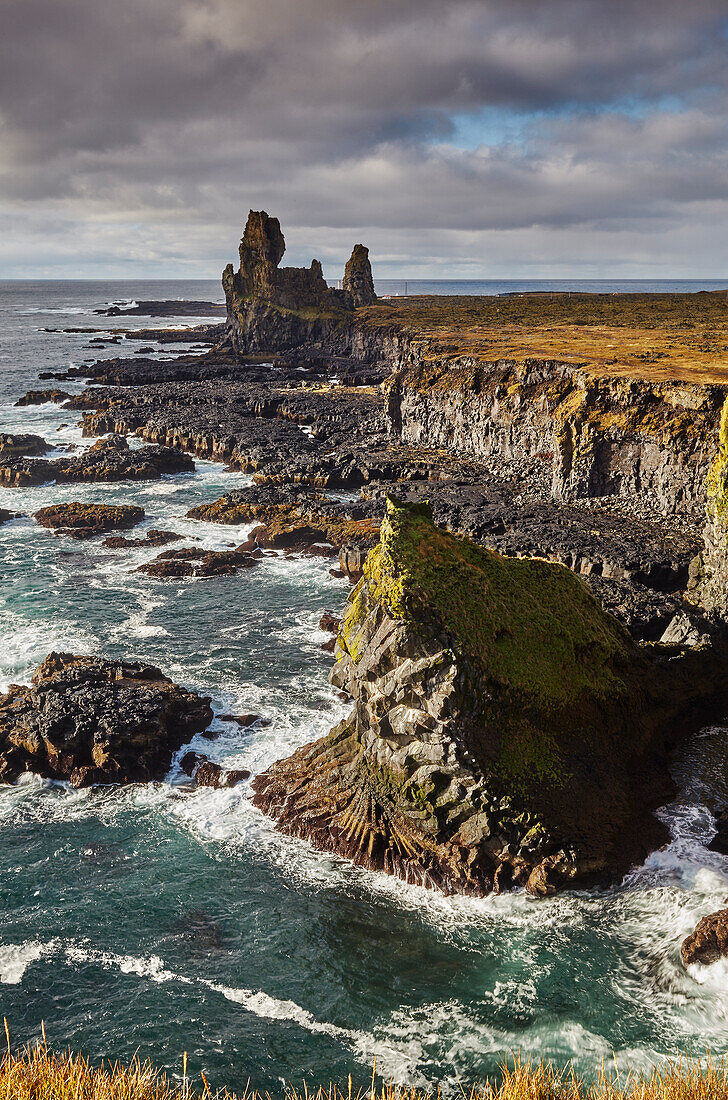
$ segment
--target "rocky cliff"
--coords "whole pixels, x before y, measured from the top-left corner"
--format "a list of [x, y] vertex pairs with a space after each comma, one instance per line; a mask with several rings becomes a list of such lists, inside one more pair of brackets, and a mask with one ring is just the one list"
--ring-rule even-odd
[[362, 578], [348, 601], [338, 641], [333, 683], [353, 696], [354, 712], [324, 738], [301, 749], [254, 780], [256, 804], [276, 819], [279, 828], [362, 864], [450, 892], [483, 893], [517, 883], [540, 895], [569, 882], [591, 880], [619, 872], [661, 840], [663, 831], [651, 812], [670, 792], [665, 760], [671, 722], [697, 699], [674, 651], [668, 676], [661, 651], [639, 649], [568, 569], [536, 560], [506, 559], [435, 527], [426, 507], [403, 506], [390, 499], [378, 546], [369, 554]]

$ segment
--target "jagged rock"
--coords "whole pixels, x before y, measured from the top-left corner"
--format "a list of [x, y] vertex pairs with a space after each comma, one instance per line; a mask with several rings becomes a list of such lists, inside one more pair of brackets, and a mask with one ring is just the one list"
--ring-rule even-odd
[[142, 564], [135, 570], [158, 578], [207, 577], [231, 575], [241, 569], [255, 567], [258, 559], [253, 556], [247, 548], [239, 547], [228, 551], [216, 551], [193, 548], [166, 551], [150, 562]]
[[73, 786], [161, 779], [169, 768], [173, 753], [209, 724], [213, 717], [208, 699], [177, 686], [158, 669], [140, 662], [51, 653], [34, 673], [30, 686], [11, 685], [7, 694], [0, 699], [0, 782], [11, 783], [27, 771], [51, 778], [69, 780]]
[[193, 751], [189, 751], [180, 759], [180, 768], [188, 777], [192, 777], [196, 767], [208, 758], [206, 758]]
[[51, 528], [58, 534], [68, 535], [74, 538], [83, 539], [113, 529], [126, 529], [134, 526], [143, 520], [145, 513], [142, 507], [127, 505], [108, 505], [89, 503], [72, 502], [47, 506], [41, 509], [33, 517], [42, 526]]
[[660, 643], [693, 647], [710, 644], [711, 633], [705, 620], [702, 616], [682, 611], [673, 617], [660, 639]]
[[47, 459], [12, 457], [0, 462], [0, 481], [13, 486], [36, 485], [51, 481], [62, 483], [82, 483], [111, 482], [121, 480], [159, 480], [163, 474], [195, 471], [194, 462], [190, 456], [174, 449], [151, 446], [132, 451], [125, 438], [113, 436], [108, 439], [100, 439], [88, 449], [72, 456], [53, 460]]
[[337, 634], [341, 626], [341, 618], [329, 611], [325, 611], [319, 622], [319, 628], [323, 631], [334, 634]]
[[149, 529], [144, 538], [133, 539], [122, 536], [110, 536], [103, 541], [103, 546], [113, 549], [154, 547], [166, 545], [173, 542], [181, 541], [184, 536], [173, 532], [156, 529]]
[[205, 786], [217, 789], [233, 787], [238, 783], [250, 777], [250, 772], [244, 769], [226, 770], [219, 765], [208, 760], [202, 760], [193, 776], [198, 786]]
[[38, 435], [30, 434], [18, 434], [0, 433], [0, 458], [4, 459], [25, 456], [42, 454], [51, 449], [51, 444]]
[[615, 621], [603, 613], [582, 582], [565, 568], [527, 560], [506, 560], [435, 528], [423, 506], [404, 507], [390, 500], [379, 546], [369, 555], [364, 576], [347, 603], [332, 682], [355, 698], [354, 713], [323, 739], [275, 765], [254, 782], [256, 804], [276, 818], [279, 828], [361, 862], [446, 891], [482, 893], [518, 882], [541, 894], [567, 882], [618, 872], [664, 836], [664, 831], [650, 812], [669, 790], [664, 751], [663, 683], [661, 674]]
[[[250, 210], [239, 251], [240, 263], [237, 272], [230, 263], [223, 273], [222, 281], [227, 307], [227, 338], [235, 351], [242, 354], [257, 349], [284, 349], [298, 345], [316, 343], [351, 314], [355, 304], [354, 294], [348, 290], [336, 291], [327, 286], [319, 260], [313, 260], [309, 268], [278, 268], [286, 247], [278, 219], [271, 217], [264, 211]], [[371, 282], [368, 253], [358, 245], [352, 256], [349, 279], [362, 304], [370, 292], [367, 279]]]
[[681, 955], [685, 967], [694, 963], [709, 965], [728, 954], [728, 909], [722, 909], [702, 919], [697, 926], [693, 933], [684, 940], [681, 947]]
[[355, 245], [350, 258], [346, 263], [342, 289], [350, 294], [355, 308], [371, 305], [377, 300], [373, 281], [368, 248], [361, 244]]
[[14, 512], [6, 509], [0, 508], [0, 525], [12, 519], [20, 518], [23, 513]]

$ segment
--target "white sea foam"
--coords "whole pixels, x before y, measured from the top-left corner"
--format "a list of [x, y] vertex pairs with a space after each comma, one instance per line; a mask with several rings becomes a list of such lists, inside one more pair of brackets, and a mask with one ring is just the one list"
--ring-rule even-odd
[[10, 985], [20, 984], [27, 969], [31, 964], [54, 952], [56, 948], [56, 941], [44, 944], [34, 940], [19, 944], [8, 944], [0, 945], [0, 983]]

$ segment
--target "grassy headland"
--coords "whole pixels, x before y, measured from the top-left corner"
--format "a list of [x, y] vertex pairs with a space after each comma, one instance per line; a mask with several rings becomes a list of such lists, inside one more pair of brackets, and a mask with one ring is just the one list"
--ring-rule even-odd
[[728, 293], [720, 291], [683, 294], [528, 294], [513, 296], [417, 296], [399, 300], [384, 300], [357, 313], [367, 327], [402, 330], [413, 338], [431, 342], [431, 354], [443, 359], [465, 356], [484, 361], [545, 359], [583, 365], [594, 375], [664, 381], [728, 383]]

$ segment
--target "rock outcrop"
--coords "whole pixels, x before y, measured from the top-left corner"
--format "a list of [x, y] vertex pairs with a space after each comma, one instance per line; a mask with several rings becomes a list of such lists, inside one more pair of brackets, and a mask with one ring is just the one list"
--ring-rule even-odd
[[354, 712], [326, 737], [303, 748], [254, 779], [255, 803], [275, 818], [280, 829], [367, 866], [448, 891], [480, 894], [524, 883], [533, 894], [545, 894], [562, 885], [617, 874], [666, 836], [651, 811], [668, 797], [670, 786], [665, 761], [668, 724], [684, 701], [678, 699], [679, 661], [666, 673], [658, 660], [636, 646], [616, 621], [603, 612], [582, 581], [565, 568], [533, 560], [507, 560], [434, 527], [426, 506], [404, 506], [389, 500], [380, 543], [370, 555], [345, 610], [332, 682], [354, 698]]
[[193, 472], [195, 467], [191, 457], [177, 450], [156, 446], [147, 446], [133, 451], [124, 437], [114, 436], [98, 441], [86, 450], [68, 457], [53, 459], [14, 457], [6, 458], [0, 450], [0, 482], [13, 486], [31, 486], [53, 481], [60, 483], [99, 483], [127, 480], [158, 480], [165, 474]]
[[350, 294], [354, 307], [358, 308], [372, 305], [377, 299], [374, 287], [368, 248], [361, 244], [355, 245], [350, 258], [346, 263], [343, 284], [343, 290]]
[[152, 561], [139, 566], [136, 571], [161, 579], [191, 577], [199, 578], [231, 575], [242, 569], [254, 567], [257, 563], [256, 555], [248, 547], [238, 547], [233, 549], [221, 551], [206, 550], [201, 548], [185, 548], [163, 552]]
[[128, 505], [110, 505], [76, 502], [68, 502], [44, 507], [34, 514], [34, 518], [41, 526], [53, 529], [56, 534], [62, 534], [78, 539], [84, 539], [110, 530], [131, 528], [143, 520], [145, 513], [143, 507]]
[[0, 782], [11, 783], [24, 773], [31, 772], [51, 779], [68, 780], [77, 787], [100, 783], [161, 780], [168, 769], [174, 752], [209, 725], [213, 716], [208, 700], [175, 684], [156, 668], [139, 662], [51, 653], [34, 673], [30, 686], [11, 685], [7, 694], [0, 698]]
[[696, 928], [684, 941], [681, 947], [681, 956], [685, 966], [695, 963], [709, 965], [728, 954], [728, 909], [722, 909], [702, 919], [698, 924]]
[[347, 287], [339, 291], [328, 287], [319, 261], [314, 259], [309, 268], [278, 267], [285, 251], [285, 242], [278, 219], [271, 217], [264, 211], [251, 210], [240, 245], [238, 271], [230, 263], [224, 270], [222, 280], [226, 298], [228, 340], [236, 352], [243, 354], [260, 349], [283, 349], [322, 339], [349, 317], [355, 308], [375, 300], [367, 249], [357, 244], [347, 266]]

